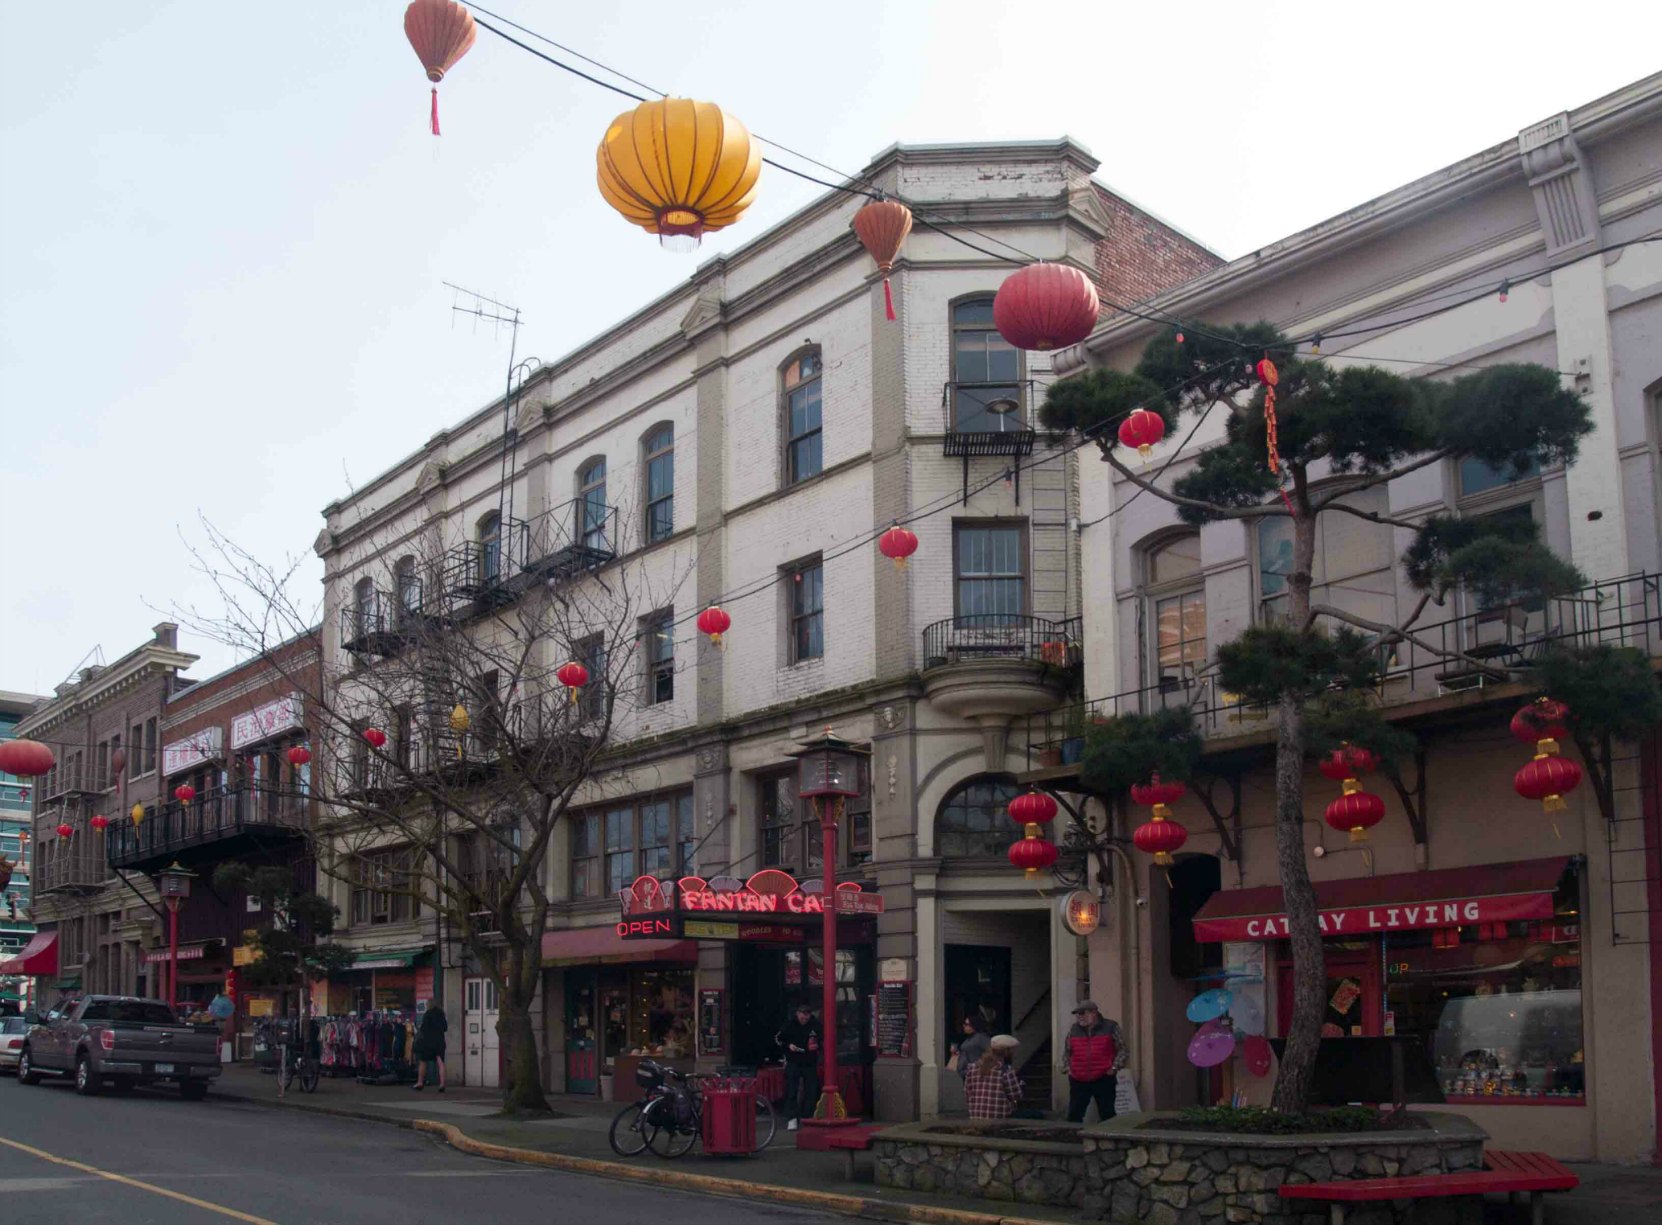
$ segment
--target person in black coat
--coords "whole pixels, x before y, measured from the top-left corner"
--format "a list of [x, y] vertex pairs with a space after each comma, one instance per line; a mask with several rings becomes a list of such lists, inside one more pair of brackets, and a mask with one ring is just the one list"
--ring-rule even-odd
[[425, 1087], [429, 1064], [436, 1066], [439, 1093], [445, 1090], [445, 1068], [444, 1059], [446, 1043], [447, 1019], [441, 1007], [431, 1003], [422, 1015], [413, 1046], [413, 1055], [417, 1065], [417, 1080], [412, 1089], [419, 1091]]
[[801, 1117], [812, 1117], [819, 1094], [818, 1073], [822, 1035], [820, 1027], [814, 1020], [811, 1006], [804, 1001], [796, 1006], [792, 1020], [786, 1022], [776, 1036], [776, 1041], [785, 1050], [786, 1103], [787, 1130], [796, 1131]]

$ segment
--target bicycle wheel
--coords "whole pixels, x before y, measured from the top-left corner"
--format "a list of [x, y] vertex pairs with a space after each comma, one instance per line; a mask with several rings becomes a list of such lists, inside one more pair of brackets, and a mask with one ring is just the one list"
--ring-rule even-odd
[[767, 1148], [774, 1138], [777, 1125], [775, 1113], [772, 1105], [765, 1095], [757, 1094], [755, 1098], [756, 1126], [756, 1142], [753, 1152], [759, 1152]]
[[316, 1060], [308, 1057], [303, 1062], [299, 1070], [298, 1076], [301, 1089], [308, 1094], [315, 1092], [319, 1084], [320, 1070]]
[[664, 1118], [667, 1122], [650, 1127], [647, 1141], [653, 1152], [663, 1158], [677, 1158], [686, 1154], [698, 1139], [701, 1128], [695, 1103], [692, 1121], [684, 1127], [674, 1120], [675, 1103], [660, 1099], [660, 1103], [652, 1115]]
[[647, 1149], [649, 1140], [648, 1123], [643, 1108], [650, 1103], [636, 1102], [625, 1106], [614, 1118], [609, 1130], [609, 1142], [614, 1152], [621, 1156], [630, 1157], [638, 1155]]

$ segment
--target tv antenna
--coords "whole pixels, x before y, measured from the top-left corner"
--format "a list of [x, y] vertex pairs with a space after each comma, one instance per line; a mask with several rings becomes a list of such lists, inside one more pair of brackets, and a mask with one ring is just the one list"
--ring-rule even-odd
[[[510, 329], [510, 344], [503, 402], [503, 454], [499, 497], [500, 533], [507, 535], [507, 546], [513, 548], [510, 522], [513, 517], [513, 478], [517, 465], [517, 430], [514, 423], [519, 398], [515, 388], [516, 376], [521, 390], [530, 374], [541, 367], [541, 361], [535, 357], [517, 361], [517, 336], [521, 323], [520, 308], [450, 282], [441, 282], [457, 295], [452, 307], [453, 322], [456, 315], [472, 316], [476, 332], [480, 321], [488, 322], [498, 329], [505, 325]], [[499, 551], [504, 545], [499, 537]]]

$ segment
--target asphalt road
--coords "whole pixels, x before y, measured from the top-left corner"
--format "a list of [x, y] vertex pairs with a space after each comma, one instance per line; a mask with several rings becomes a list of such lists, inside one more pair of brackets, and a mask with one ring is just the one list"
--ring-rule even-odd
[[77, 1225], [224, 1225], [228, 1222], [351, 1225], [435, 1222], [454, 1224], [577, 1221], [590, 1225], [669, 1221], [735, 1225], [830, 1222], [840, 1217], [778, 1205], [709, 1197], [503, 1163], [462, 1154], [425, 1135], [386, 1125], [221, 1100], [187, 1103], [163, 1090], [80, 1099], [66, 1083], [23, 1087], [10, 1075], [0, 1078], [0, 1220], [12, 1225], [73, 1222]]

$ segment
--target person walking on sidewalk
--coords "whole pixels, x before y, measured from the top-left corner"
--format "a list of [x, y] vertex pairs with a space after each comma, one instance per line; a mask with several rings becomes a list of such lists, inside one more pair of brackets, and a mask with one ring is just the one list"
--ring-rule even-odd
[[1023, 1085], [1013, 1063], [1013, 1054], [1020, 1044], [1016, 1038], [1005, 1033], [990, 1038], [989, 1049], [977, 1059], [965, 1078], [965, 1091], [970, 1119], [999, 1119], [1011, 1117], [1022, 1097]]
[[1091, 1102], [1096, 1102], [1100, 1122], [1114, 1117], [1118, 1071], [1128, 1063], [1129, 1052], [1122, 1030], [1116, 1022], [1103, 1018], [1095, 1002], [1085, 999], [1074, 1011], [1075, 1022], [1067, 1035], [1064, 1050], [1064, 1064], [1070, 1084], [1068, 1122], [1083, 1123]]
[[785, 1050], [785, 1079], [787, 1130], [798, 1130], [799, 1118], [812, 1116], [819, 1095], [818, 1066], [822, 1036], [820, 1026], [814, 1021], [811, 1006], [805, 1002], [796, 1005], [793, 1018], [785, 1024], [776, 1036], [776, 1041]]
[[432, 1002], [423, 1013], [413, 1046], [412, 1054], [418, 1068], [417, 1080], [412, 1089], [419, 1091], [425, 1087], [430, 1063], [435, 1067], [439, 1093], [445, 1091], [445, 1069], [444, 1058], [446, 1046], [447, 1019], [441, 1007]]

